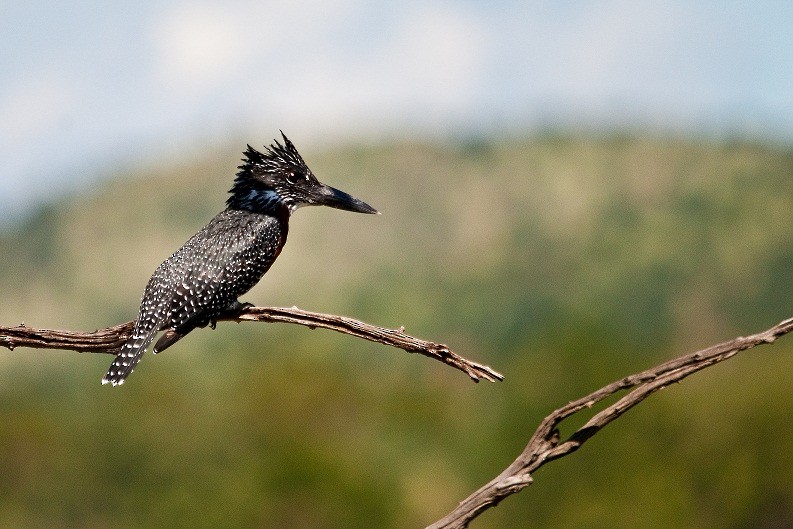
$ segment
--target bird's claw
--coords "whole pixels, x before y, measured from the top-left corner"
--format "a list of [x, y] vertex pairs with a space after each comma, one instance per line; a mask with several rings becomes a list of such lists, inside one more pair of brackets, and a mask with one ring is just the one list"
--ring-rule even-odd
[[230, 307], [230, 311], [240, 314], [255, 306], [254, 304], [247, 302], [234, 301]]

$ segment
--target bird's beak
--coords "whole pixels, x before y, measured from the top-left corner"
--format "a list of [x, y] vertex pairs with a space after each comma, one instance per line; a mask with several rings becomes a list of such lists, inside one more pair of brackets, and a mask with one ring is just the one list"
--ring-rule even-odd
[[313, 194], [316, 205], [322, 205], [349, 211], [370, 214], [378, 214], [379, 212], [364, 202], [344, 192], [321, 183], [320, 186], [314, 190]]

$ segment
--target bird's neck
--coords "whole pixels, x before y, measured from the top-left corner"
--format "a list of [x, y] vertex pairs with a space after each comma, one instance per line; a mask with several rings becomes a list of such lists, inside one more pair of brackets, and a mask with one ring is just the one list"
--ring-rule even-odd
[[277, 257], [286, 241], [289, 227], [290, 210], [286, 204], [280, 200], [268, 200], [251, 195], [245, 196], [232, 195], [228, 200], [226, 210], [221, 214], [236, 216], [240, 215], [249, 216], [269, 217], [275, 219], [277, 223], [279, 233], [276, 253]]
[[290, 211], [286, 203], [276, 191], [269, 189], [248, 188], [235, 190], [229, 198], [227, 204], [229, 208], [259, 214], [265, 214], [288, 219]]

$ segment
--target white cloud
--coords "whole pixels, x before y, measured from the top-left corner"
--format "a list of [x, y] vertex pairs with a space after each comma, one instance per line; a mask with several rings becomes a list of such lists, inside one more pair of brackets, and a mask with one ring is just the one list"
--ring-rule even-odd
[[0, 97], [0, 141], [4, 144], [23, 144], [54, 132], [69, 119], [70, 106], [74, 98], [73, 90], [55, 77], [46, 73], [37, 75], [27, 76], [5, 90]]
[[422, 106], [461, 110], [472, 101], [485, 71], [488, 39], [487, 30], [477, 21], [476, 17], [459, 8], [422, 6], [408, 13], [397, 35], [382, 58], [378, 62], [380, 68], [374, 65], [383, 85], [395, 92], [394, 96], [419, 100]]
[[557, 65], [559, 76], [557, 82], [567, 90], [570, 95], [590, 100], [612, 96], [621, 90], [632, 90], [638, 87], [650, 88], [662, 80], [657, 73], [666, 70], [667, 65], [679, 61], [679, 57], [670, 57], [670, 53], [679, 52], [675, 36], [679, 36], [685, 21], [685, 13], [672, 3], [659, 3], [628, 0], [615, 0], [607, 3], [601, 3], [579, 13], [568, 29]]
[[[362, 17], [354, 24], [324, 24], [324, 31], [308, 32], [297, 47], [284, 42], [279, 55], [267, 59], [266, 66], [251, 73], [244, 83], [236, 83], [237, 106], [246, 106], [244, 113], [257, 123], [266, 121], [282, 126], [336, 132], [384, 131], [417, 122], [431, 128], [465, 114], [476, 105], [481, 92], [482, 78], [487, 75], [488, 33], [475, 16], [458, 7], [426, 6], [422, 5], [404, 5], [397, 14], [392, 13], [379, 32], [372, 33], [367, 24], [378, 24], [384, 20]], [[350, 38], [356, 43], [341, 50], [339, 36]]]
[[233, 11], [218, 4], [204, 4], [202, 5], [179, 6], [157, 17], [152, 32], [155, 56], [155, 74], [160, 83], [173, 90], [180, 92], [209, 88], [227, 81], [229, 76], [242, 67], [248, 57], [244, 39], [239, 29], [239, 22]]
[[189, 97], [204, 90], [219, 89], [233, 92], [236, 86], [252, 76], [276, 76], [279, 67], [297, 52], [306, 51], [322, 54], [340, 33], [345, 18], [355, 11], [357, 0], [335, 0], [322, 3], [321, 8], [309, 0], [264, 4], [257, 2], [228, 0], [224, 2], [178, 3], [153, 18], [150, 33], [155, 55], [155, 72], [158, 82]]

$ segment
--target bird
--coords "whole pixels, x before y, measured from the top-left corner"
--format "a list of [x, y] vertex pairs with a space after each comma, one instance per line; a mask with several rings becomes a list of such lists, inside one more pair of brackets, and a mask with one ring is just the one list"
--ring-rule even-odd
[[276, 139], [261, 152], [248, 145], [226, 202], [227, 207], [156, 268], [144, 290], [137, 319], [131, 334], [102, 379], [102, 384], [121, 385], [133, 371], [147, 349], [158, 333], [164, 331], [152, 350], [156, 354], [168, 348], [196, 328], [214, 326], [219, 315], [252, 306], [238, 299], [260, 281], [282, 251], [287, 239], [290, 216], [299, 208], [306, 206], [327, 206], [343, 210], [368, 214], [379, 214], [377, 210], [366, 203], [319, 181], [287, 136], [281, 130], [282, 143]]

